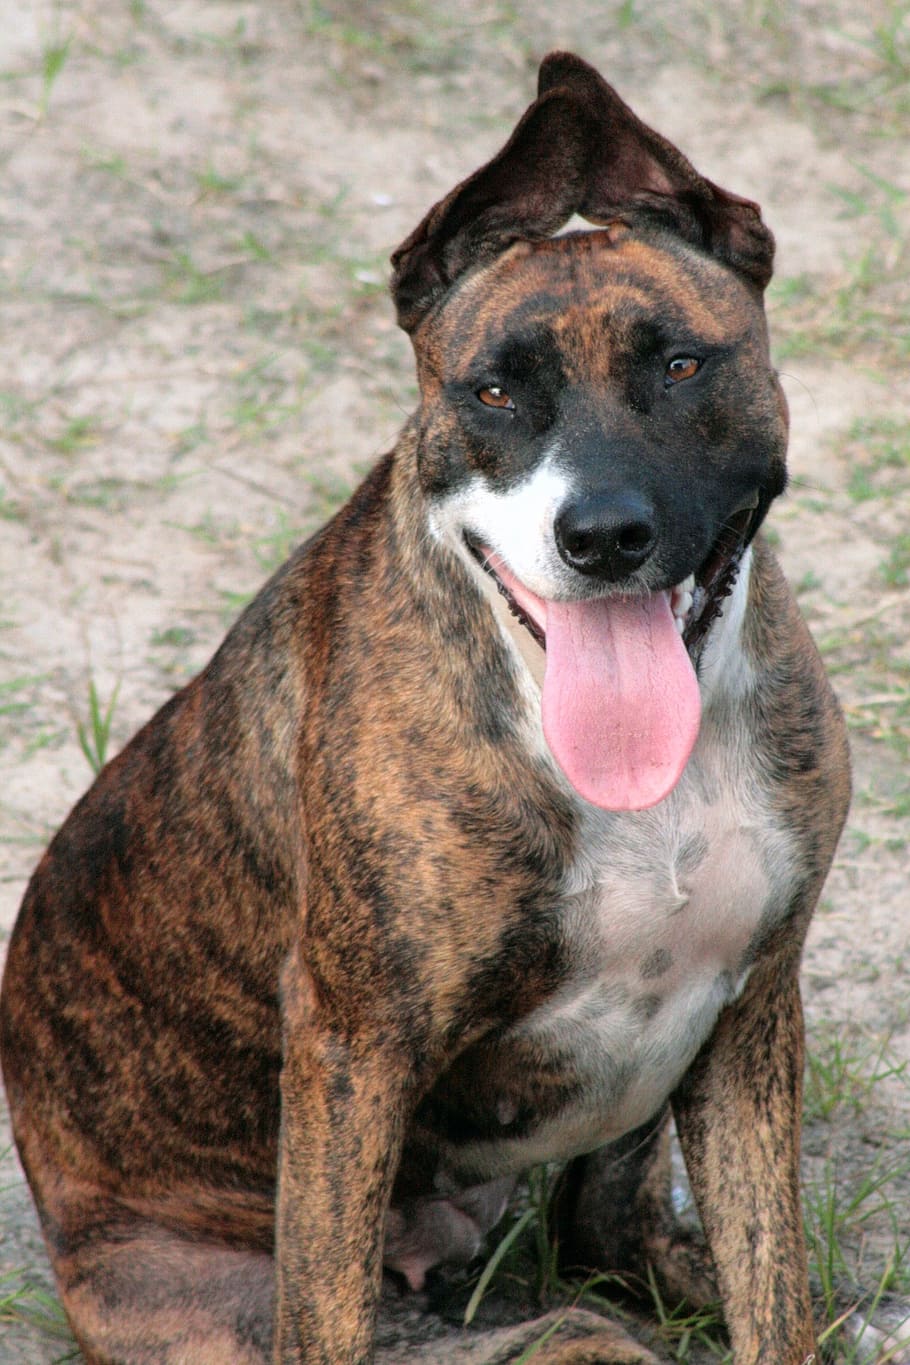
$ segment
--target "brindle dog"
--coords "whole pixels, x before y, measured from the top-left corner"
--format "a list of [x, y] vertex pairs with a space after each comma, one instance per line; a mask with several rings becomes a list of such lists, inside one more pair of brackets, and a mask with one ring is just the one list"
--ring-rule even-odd
[[[815, 1348], [797, 1187], [803, 1033], [797, 974], [803, 938], [847, 810], [848, 770], [843, 725], [815, 650], [758, 526], [785, 483], [786, 405], [769, 358], [762, 294], [772, 272], [773, 240], [754, 205], [709, 183], [578, 58], [554, 53], [541, 66], [539, 94], [502, 152], [436, 206], [394, 255], [394, 301], [416, 350], [422, 401], [399, 441], [338, 514], [269, 581], [205, 669], [107, 766], [51, 844], [30, 885], [10, 946], [2, 1002], [2, 1059], [18, 1143], [72, 1328], [90, 1362], [360, 1362], [370, 1360], [383, 1263], [418, 1287], [434, 1264], [475, 1256], [519, 1172], [540, 1160], [569, 1159], [557, 1220], [566, 1262], [655, 1277], [668, 1294], [721, 1298], [737, 1364], [802, 1365]], [[655, 1360], [606, 1320], [568, 1312], [538, 1362]], [[670, 1215], [664, 1119], [670, 1101], [711, 1255], [701, 1263]], [[540, 1326], [481, 1342], [466, 1359], [513, 1359]], [[574, 213], [596, 227], [557, 235]]]

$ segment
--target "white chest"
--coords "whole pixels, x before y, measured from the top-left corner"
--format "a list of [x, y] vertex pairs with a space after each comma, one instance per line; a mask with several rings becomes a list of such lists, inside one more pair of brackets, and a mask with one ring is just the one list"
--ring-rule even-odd
[[[477, 1156], [483, 1169], [498, 1172], [591, 1149], [646, 1122], [668, 1097], [713, 1029], [721, 1009], [740, 993], [749, 975], [751, 944], [786, 911], [797, 870], [792, 840], [779, 823], [744, 747], [722, 744], [709, 723], [679, 786], [664, 803], [650, 811], [614, 815], [586, 809], [579, 855], [568, 876], [560, 913], [564, 946], [571, 968], [560, 990], [503, 1038], [503, 1140]], [[525, 1104], [520, 1066], [508, 1075], [509, 1046], [545, 1070], [556, 1069], [572, 1080], [573, 1099], [514, 1140], [507, 1133], [508, 1120]]]

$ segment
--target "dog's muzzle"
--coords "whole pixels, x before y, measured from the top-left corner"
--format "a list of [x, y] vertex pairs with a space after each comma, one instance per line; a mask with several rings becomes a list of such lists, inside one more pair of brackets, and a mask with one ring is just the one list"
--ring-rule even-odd
[[[590, 497], [567, 504], [555, 518], [554, 535], [562, 561], [585, 577], [586, 596], [568, 600], [543, 600], [519, 580], [498, 553], [466, 532], [465, 541], [473, 556], [492, 577], [512, 612], [546, 654], [541, 704], [544, 734], [555, 760], [574, 788], [591, 803], [613, 810], [643, 809], [664, 799], [678, 782], [697, 739], [702, 704], [694, 665], [712, 623], [722, 612], [724, 598], [731, 592], [761, 504], [756, 493], [729, 515], [703, 564], [679, 584], [658, 591], [616, 592], [616, 585], [628, 581], [647, 561], [656, 546], [656, 516], [644, 498], [631, 494], [622, 499]], [[590, 594], [595, 583], [613, 586], [613, 591]]]

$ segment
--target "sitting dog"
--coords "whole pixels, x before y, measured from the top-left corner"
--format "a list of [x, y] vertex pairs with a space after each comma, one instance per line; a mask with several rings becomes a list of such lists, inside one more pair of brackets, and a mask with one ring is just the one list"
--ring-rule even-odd
[[[393, 300], [415, 348], [422, 399], [398, 442], [341, 510], [262, 589], [201, 675], [171, 699], [104, 770], [57, 835], [32, 879], [11, 941], [2, 997], [2, 1059], [15, 1130], [68, 1317], [88, 1361], [135, 1365], [369, 1361], [383, 1264], [418, 1288], [433, 1265], [475, 1257], [520, 1172], [541, 1161], [568, 1161], [557, 1218], [564, 1261], [645, 1276], [692, 1301], [719, 1294], [737, 1364], [802, 1365], [815, 1350], [798, 1189], [803, 1024], [797, 976], [803, 939], [846, 813], [849, 779], [843, 724], [810, 638], [759, 527], [785, 482], [786, 404], [769, 358], [762, 294], [772, 273], [773, 239], [756, 206], [708, 182], [579, 58], [555, 52], [542, 63], [538, 95], [501, 152], [433, 208], [394, 255]], [[537, 1356], [540, 1362], [655, 1360], [608, 1319], [568, 1311]], [[701, 1260], [670, 1216], [665, 1114], [672, 1109], [710, 1254]], [[502, 1333], [470, 1359], [512, 1359], [531, 1339], [524, 1328]], [[576, 214], [592, 228], [559, 233]]]

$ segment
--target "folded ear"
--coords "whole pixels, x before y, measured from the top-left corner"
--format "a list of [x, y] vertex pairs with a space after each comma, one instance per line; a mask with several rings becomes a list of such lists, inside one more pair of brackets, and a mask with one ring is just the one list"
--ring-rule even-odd
[[642, 122], [592, 67], [572, 54], [554, 52], [544, 59], [540, 69], [538, 96], [554, 88], [568, 90], [584, 101], [597, 126], [597, 146], [587, 164], [586, 199], [574, 211], [598, 223], [630, 209], [643, 208], [662, 218], [687, 240], [715, 255], [761, 291], [768, 285], [773, 269], [774, 237], [761, 218], [759, 205], [721, 188], [701, 175], [674, 145]]
[[559, 88], [544, 94], [528, 108], [505, 147], [492, 160], [460, 184], [432, 208], [418, 226], [392, 255], [393, 275], [391, 288], [401, 327], [410, 332], [459, 275], [472, 266], [491, 260], [516, 240], [533, 240], [551, 236], [569, 219], [585, 193], [582, 151], [595, 131], [584, 104], [571, 91]]
[[772, 276], [774, 241], [755, 204], [725, 191], [698, 174], [678, 149], [640, 121], [594, 69], [573, 54], [555, 52], [545, 58], [540, 68], [538, 95], [499, 154], [440, 201], [393, 254], [392, 290], [400, 325], [410, 333], [464, 270], [493, 259], [515, 241], [551, 237], [575, 212], [597, 224], [620, 216], [645, 218], [667, 225], [689, 242], [717, 256], [760, 291]]

